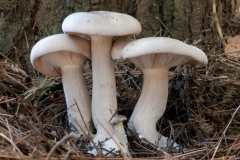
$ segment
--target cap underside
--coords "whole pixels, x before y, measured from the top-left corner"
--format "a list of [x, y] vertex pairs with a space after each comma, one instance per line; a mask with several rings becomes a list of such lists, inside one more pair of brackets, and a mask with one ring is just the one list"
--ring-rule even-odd
[[[161, 54], [161, 58], [158, 58], [163, 62], [158, 62], [161, 63], [165, 63], [166, 65], [166, 61], [160, 59], [169, 59], [168, 56], [172, 57], [177, 54], [177, 58], [170, 58], [173, 60], [168, 62], [174, 64], [174, 61], [180, 61], [176, 63], [179, 64], [182, 60], [183, 64], [207, 64], [208, 60], [204, 52], [194, 46], [188, 45], [178, 40], [170, 38], [164, 37], [151, 37], [149, 38], [145, 38], [134, 41], [125, 46], [122, 52], [122, 56], [124, 59], [127, 58], [132, 58], [146, 55], [155, 54]], [[186, 62], [186, 58], [188, 59]], [[152, 61], [156, 61], [156, 59], [154, 60]]]

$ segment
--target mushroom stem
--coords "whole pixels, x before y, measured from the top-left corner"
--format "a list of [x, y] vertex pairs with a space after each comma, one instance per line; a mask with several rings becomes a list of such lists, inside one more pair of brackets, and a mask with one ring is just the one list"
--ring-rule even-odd
[[[81, 134], [84, 131], [86, 133], [90, 130], [91, 122], [91, 110], [89, 106], [90, 106], [90, 99], [88, 91], [86, 87], [82, 71], [82, 66], [78, 65], [68, 65], [61, 68], [63, 86], [67, 105], [69, 122], [70, 125], [72, 130], [75, 131], [77, 130], [77, 133]], [[81, 117], [79, 111], [80, 111], [83, 118], [83, 120]], [[76, 100], [77, 106], [75, 103]], [[83, 131], [81, 129], [82, 127]]]
[[[142, 92], [129, 121], [128, 126], [129, 128], [134, 130], [140, 135], [150, 142], [157, 145], [166, 147], [167, 140], [164, 136], [160, 136], [159, 132], [156, 129], [156, 125], [157, 121], [161, 118], [165, 110], [167, 101], [168, 93], [168, 68], [165, 68], [161, 67], [163, 68], [153, 69], [143, 69], [144, 76]], [[161, 138], [160, 140], [158, 139]]]
[[[97, 133], [94, 139], [95, 142], [104, 141], [110, 137], [103, 127], [98, 123], [97, 118], [101, 124], [113, 135], [115, 134], [111, 130], [106, 124], [105, 120], [110, 121], [113, 116], [117, 110], [116, 91], [115, 75], [114, 68], [114, 62], [111, 57], [110, 53], [112, 45], [112, 36], [91, 36], [91, 43], [92, 59], [93, 81], [92, 105], [92, 115], [94, 124], [97, 130]], [[121, 122], [114, 125], [114, 129], [124, 142], [128, 142], [127, 141], [124, 129], [122, 122]], [[113, 143], [107, 147], [107, 149], [112, 148], [119, 148]], [[116, 138], [114, 135], [112, 138]]]

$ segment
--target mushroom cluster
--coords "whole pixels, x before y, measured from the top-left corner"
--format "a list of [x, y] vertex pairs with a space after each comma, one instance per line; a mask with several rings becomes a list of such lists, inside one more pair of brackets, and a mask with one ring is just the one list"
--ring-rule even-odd
[[[163, 148], [167, 146], [167, 137], [161, 136], [156, 129], [156, 123], [162, 116], [165, 111], [168, 93], [168, 71], [170, 67], [186, 64], [190, 64], [194, 65], [201, 64], [207, 64], [207, 57], [201, 50], [195, 47], [174, 39], [163, 37], [152, 37], [135, 40], [123, 37], [118, 38], [113, 45], [112, 40], [114, 36], [123, 36], [139, 34], [141, 30], [141, 25], [136, 19], [128, 15], [120, 13], [104, 11], [96, 11], [92, 12], [80, 12], [71, 14], [64, 19], [62, 26], [63, 34], [53, 35], [45, 38], [36, 43], [31, 52], [31, 62], [36, 69], [43, 74], [49, 76], [62, 76], [62, 80], [67, 106], [68, 120], [72, 131], [75, 135], [87, 139], [87, 135], [92, 133], [92, 121], [97, 131], [93, 138], [93, 142], [96, 146], [100, 145], [107, 150], [112, 150], [126, 152], [127, 140], [126, 133], [122, 122], [127, 119], [124, 115], [117, 115], [117, 102], [116, 87], [114, 65], [114, 60], [127, 58], [142, 70], [144, 75], [142, 92], [133, 112], [128, 122], [128, 128], [132, 130], [149, 142]], [[84, 81], [83, 70], [83, 65], [88, 58], [92, 61], [93, 86], [92, 101], [90, 97]]]

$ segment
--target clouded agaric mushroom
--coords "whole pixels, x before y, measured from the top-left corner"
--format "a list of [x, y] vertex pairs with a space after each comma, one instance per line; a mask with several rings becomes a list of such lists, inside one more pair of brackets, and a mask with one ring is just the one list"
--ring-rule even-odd
[[124, 47], [129, 43], [135, 40], [125, 37], [121, 37], [117, 39], [114, 43], [111, 50], [111, 56], [113, 60], [123, 59], [122, 58], [122, 52]]
[[[104, 146], [104, 148], [108, 149], [113, 148], [118, 148], [112, 139], [106, 141], [110, 137], [103, 127], [99, 123], [99, 122], [112, 134], [114, 139], [118, 140], [118, 139], [111, 130], [106, 123], [105, 120], [109, 121], [114, 115], [117, 110], [116, 91], [115, 77], [114, 70], [114, 66], [113, 61], [111, 57], [110, 52], [112, 45], [112, 37], [133, 34], [137, 34], [141, 31], [141, 27], [138, 21], [134, 18], [128, 15], [119, 13], [103, 11], [97, 11], [93, 12], [85, 12], [75, 13], [68, 16], [64, 21], [62, 25], [62, 28], [65, 33], [79, 35], [89, 35], [91, 38], [92, 69], [93, 71], [93, 82], [92, 105], [92, 111], [93, 121], [97, 130], [97, 133], [94, 139], [95, 142], [99, 142], [105, 141]], [[124, 142], [127, 141], [122, 123], [121, 122], [114, 125], [114, 129]]]
[[207, 64], [208, 61], [206, 55], [199, 49], [193, 46], [188, 45], [180, 41], [174, 39], [161, 37], [154, 37], [150, 38], [145, 38], [141, 39], [131, 42], [125, 46], [122, 52], [122, 58], [127, 58], [133, 62], [136, 65], [142, 69], [144, 76], [142, 92], [133, 112], [131, 117], [128, 123], [128, 127], [136, 131], [142, 138], [142, 136], [148, 141], [161, 147], [166, 147], [167, 143], [167, 138], [162, 136], [160, 140], [159, 139], [160, 134], [156, 131], [156, 123], [161, 117], [165, 111], [168, 93], [168, 71], [170, 67], [186, 64], [196, 65], [199, 64]]
[[[82, 134], [81, 127], [86, 134], [91, 124], [91, 117], [90, 100], [88, 92], [86, 88], [82, 71], [83, 65], [88, 58], [90, 58], [90, 42], [84, 39], [77, 36], [64, 34], [59, 34], [57, 35], [50, 36], [41, 40], [32, 48], [31, 55], [31, 62], [36, 69], [40, 72], [45, 75], [52, 76], [57, 76], [62, 75], [62, 80], [66, 101], [67, 105], [67, 109], [69, 121], [71, 125], [71, 129], [78, 134]], [[84, 123], [79, 112], [80, 110], [87, 127], [86, 128]], [[77, 106], [75, 103], [74, 98], [76, 100]], [[79, 111], [77, 108], [78, 105]]]

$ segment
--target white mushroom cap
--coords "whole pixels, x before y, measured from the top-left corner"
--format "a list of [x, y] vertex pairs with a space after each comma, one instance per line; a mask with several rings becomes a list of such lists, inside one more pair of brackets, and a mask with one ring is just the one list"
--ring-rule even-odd
[[107, 36], [120, 36], [124, 35], [137, 34], [141, 31], [141, 27], [139, 22], [134, 18], [126, 14], [104, 11], [94, 11], [92, 12], [82, 12], [74, 13], [66, 17], [62, 25], [62, 29], [65, 33], [78, 34], [96, 35]]
[[125, 46], [129, 43], [135, 40], [129, 38], [123, 37], [121, 37], [117, 39], [114, 43], [111, 50], [111, 55], [113, 60], [123, 59], [122, 58], [122, 51]]
[[[134, 61], [135, 64], [141, 68], [148, 68], [166, 66], [170, 68], [171, 67], [179, 65], [188, 64], [196, 65], [197, 64], [207, 64], [208, 60], [204, 52], [194, 46], [188, 45], [178, 40], [170, 38], [164, 37], [152, 37], [148, 38], [145, 38], [134, 41], [125, 46], [122, 52], [122, 58], [128, 58]], [[138, 60], [137, 60], [133, 58], [138, 57]]]
[[[77, 36], [64, 34], [56, 34], [58, 35], [53, 35], [45, 38], [36, 43], [32, 49], [30, 57], [31, 62], [36, 69], [42, 73], [49, 76], [58, 76], [61, 71], [61, 65], [63, 65], [67, 63], [83, 63], [86, 61], [86, 57], [90, 59], [90, 42], [87, 40]], [[70, 56], [68, 55], [72, 53], [74, 53]], [[75, 57], [80, 57], [78, 58]]]

